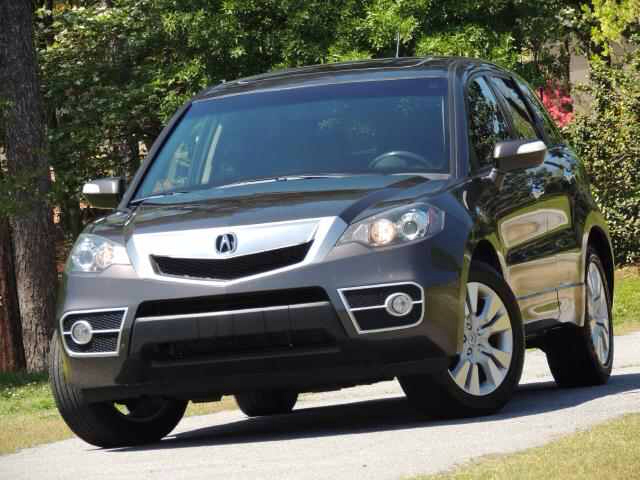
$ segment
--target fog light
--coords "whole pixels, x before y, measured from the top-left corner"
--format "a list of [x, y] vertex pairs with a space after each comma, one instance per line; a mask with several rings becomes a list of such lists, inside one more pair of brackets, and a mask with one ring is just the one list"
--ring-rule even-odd
[[86, 321], [82, 320], [74, 323], [71, 328], [71, 337], [74, 342], [79, 345], [86, 345], [91, 342], [93, 335], [92, 326]]
[[393, 316], [400, 317], [408, 315], [412, 311], [413, 307], [413, 300], [407, 293], [394, 293], [388, 296], [385, 302], [385, 307], [388, 313]]

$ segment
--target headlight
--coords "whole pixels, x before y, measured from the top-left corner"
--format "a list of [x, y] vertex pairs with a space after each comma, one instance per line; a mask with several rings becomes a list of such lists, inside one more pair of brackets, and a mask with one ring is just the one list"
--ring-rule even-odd
[[444, 213], [435, 207], [424, 204], [416, 204], [388, 210], [350, 225], [337, 244], [343, 244], [355, 242], [374, 247], [381, 247], [410, 242], [428, 238], [442, 231], [444, 224]]
[[68, 263], [68, 269], [73, 272], [102, 272], [111, 266], [116, 264], [129, 265], [130, 263], [125, 247], [105, 238], [91, 234], [80, 235], [71, 252]]

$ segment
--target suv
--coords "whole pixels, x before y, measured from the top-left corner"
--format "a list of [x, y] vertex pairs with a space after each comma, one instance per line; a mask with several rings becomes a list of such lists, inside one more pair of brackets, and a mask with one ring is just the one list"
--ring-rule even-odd
[[412, 405], [421, 411], [440, 416], [486, 415], [498, 411], [510, 399], [521, 377], [525, 348], [543, 348], [555, 379], [560, 386], [604, 384], [611, 374], [613, 351], [611, 304], [614, 282], [612, 249], [606, 226], [590, 192], [587, 173], [526, 83], [511, 73], [481, 61], [459, 58], [402, 58], [308, 67], [241, 79], [209, 88], [183, 106], [163, 131], [125, 192], [120, 178], [100, 179], [85, 185], [83, 191], [93, 207], [116, 210], [88, 226], [73, 247], [66, 268], [50, 363], [52, 388], [62, 417], [77, 435], [93, 445], [112, 447], [157, 441], [176, 427], [189, 401], [214, 401], [233, 393], [241, 410], [250, 416], [290, 413], [300, 392], [327, 390], [397, 378]]

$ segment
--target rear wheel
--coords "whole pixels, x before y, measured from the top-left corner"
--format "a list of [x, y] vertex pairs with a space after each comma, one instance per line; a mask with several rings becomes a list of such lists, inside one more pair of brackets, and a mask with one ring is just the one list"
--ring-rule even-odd
[[172, 431], [183, 416], [187, 405], [187, 401], [154, 397], [145, 397], [120, 403], [111, 402], [89, 403], [83, 398], [82, 391], [67, 383], [63, 369], [62, 347], [58, 335], [54, 334], [51, 344], [49, 365], [50, 383], [54, 398], [59, 411], [68, 426], [78, 437], [91, 444], [101, 447], [110, 448], [149, 443], [158, 441]]
[[298, 393], [296, 392], [284, 390], [258, 390], [260, 391], [245, 392], [235, 395], [235, 399], [241, 411], [250, 417], [284, 414], [290, 413], [293, 409], [297, 401]]
[[519, 308], [510, 288], [499, 274], [485, 264], [473, 263], [466, 288], [465, 319], [463, 329], [463, 349], [453, 362], [449, 370], [432, 375], [421, 375], [401, 378], [400, 382], [411, 404], [420, 411], [437, 416], [452, 417], [477, 416], [491, 414], [502, 408], [511, 397], [521, 377], [525, 347], [523, 329]]
[[550, 369], [557, 384], [563, 387], [574, 387], [606, 384], [612, 371], [614, 344], [610, 294], [601, 260], [595, 251], [588, 249], [585, 276], [586, 280], [585, 297], [585, 321], [582, 327], [570, 327], [550, 334], [545, 347]]

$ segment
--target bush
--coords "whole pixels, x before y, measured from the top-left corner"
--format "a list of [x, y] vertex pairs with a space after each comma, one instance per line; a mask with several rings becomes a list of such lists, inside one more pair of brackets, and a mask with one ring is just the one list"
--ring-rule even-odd
[[591, 109], [586, 113], [578, 115], [573, 123], [566, 130], [573, 146], [584, 161], [592, 183], [592, 191], [608, 223], [613, 240], [617, 264], [640, 262], [640, 52], [635, 52], [635, 58], [630, 59], [622, 66], [610, 66], [598, 61], [592, 62], [591, 85], [583, 88], [592, 100]]

